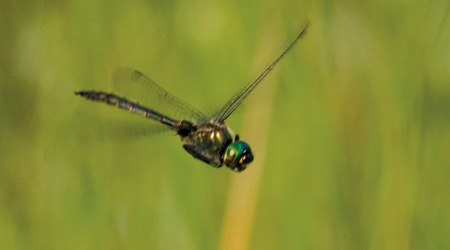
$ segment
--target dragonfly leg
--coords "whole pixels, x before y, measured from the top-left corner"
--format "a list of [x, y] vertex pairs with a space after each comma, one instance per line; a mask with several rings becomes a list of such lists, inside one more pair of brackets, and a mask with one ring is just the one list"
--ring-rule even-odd
[[218, 168], [222, 166], [222, 162], [219, 161], [213, 158], [210, 158], [198, 151], [198, 148], [192, 145], [186, 144], [184, 144], [183, 147], [185, 150], [195, 158], [200, 160], [210, 165]]

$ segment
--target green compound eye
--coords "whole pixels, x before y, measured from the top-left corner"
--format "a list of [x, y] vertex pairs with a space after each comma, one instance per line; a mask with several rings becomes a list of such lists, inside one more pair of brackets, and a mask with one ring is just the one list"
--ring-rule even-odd
[[228, 150], [227, 156], [230, 158], [235, 158], [233, 157], [237, 154], [236, 153], [234, 149], [229, 149], [231, 150]]
[[249, 145], [246, 143], [242, 141], [238, 141], [229, 145], [226, 150], [224, 156], [224, 161], [223, 161], [226, 166], [237, 172], [240, 172], [246, 169], [246, 166], [253, 161], [254, 158], [251, 150]]

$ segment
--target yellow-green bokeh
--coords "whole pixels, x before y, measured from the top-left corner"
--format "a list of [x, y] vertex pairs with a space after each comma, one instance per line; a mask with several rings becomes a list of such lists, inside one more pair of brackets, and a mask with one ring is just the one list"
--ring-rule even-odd
[[[278, 1], [13, 1], [0, 2], [0, 249], [450, 249], [450, 217], [450, 64], [450, 3], [444, 0], [422, 1]], [[155, 125], [142, 118], [73, 96], [73, 91], [86, 89], [109, 90], [112, 69], [122, 65], [138, 69], [175, 95], [210, 115], [264, 67], [305, 18], [310, 22], [307, 34], [279, 64], [275, 70], [226, 122], [251, 145], [259, 162], [242, 173], [236, 174], [224, 168], [215, 170], [185, 153], [178, 138], [172, 134], [137, 137], [121, 133], [113, 121], [108, 129], [109, 117], [133, 123]], [[97, 139], [109, 134], [110, 139]]]

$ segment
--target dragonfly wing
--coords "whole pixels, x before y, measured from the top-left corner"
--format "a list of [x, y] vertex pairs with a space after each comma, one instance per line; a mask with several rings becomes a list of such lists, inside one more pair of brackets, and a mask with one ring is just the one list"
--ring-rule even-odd
[[[103, 141], [119, 141], [117, 142], [127, 141], [131, 139], [137, 139], [142, 138], [155, 137], [159, 135], [170, 134], [177, 135], [170, 127], [165, 126], [161, 126], [160, 124], [148, 122], [147, 123], [116, 120], [107, 119], [103, 120], [93, 117], [93, 119], [83, 123], [80, 128], [86, 136], [87, 135], [91, 139], [102, 142]], [[93, 130], [93, 127], [100, 128]]]
[[180, 99], [172, 95], [165, 90], [152, 80], [140, 72], [130, 68], [117, 68], [113, 74], [112, 85], [113, 91], [122, 96], [135, 101], [144, 106], [169, 117], [176, 120], [204, 121], [208, 118], [203, 113]]
[[281, 59], [293, 46], [305, 33], [308, 25], [308, 21], [305, 21], [301, 27], [300, 31], [298, 35], [294, 37], [283, 46], [280, 52], [270, 64], [257, 77], [246, 85], [238, 92], [214, 115], [213, 114], [212, 120], [217, 121], [223, 121], [227, 119], [233, 112], [246, 98], [252, 91], [267, 75]]

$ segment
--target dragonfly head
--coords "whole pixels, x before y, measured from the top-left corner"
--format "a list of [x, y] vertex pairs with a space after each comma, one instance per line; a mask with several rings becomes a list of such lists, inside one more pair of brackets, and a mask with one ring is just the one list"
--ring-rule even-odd
[[236, 141], [233, 143], [229, 144], [225, 151], [223, 158], [224, 158], [224, 164], [228, 167], [237, 172], [240, 172], [246, 169], [247, 165], [252, 162], [254, 158], [251, 150], [249, 145], [245, 142], [241, 141]]

